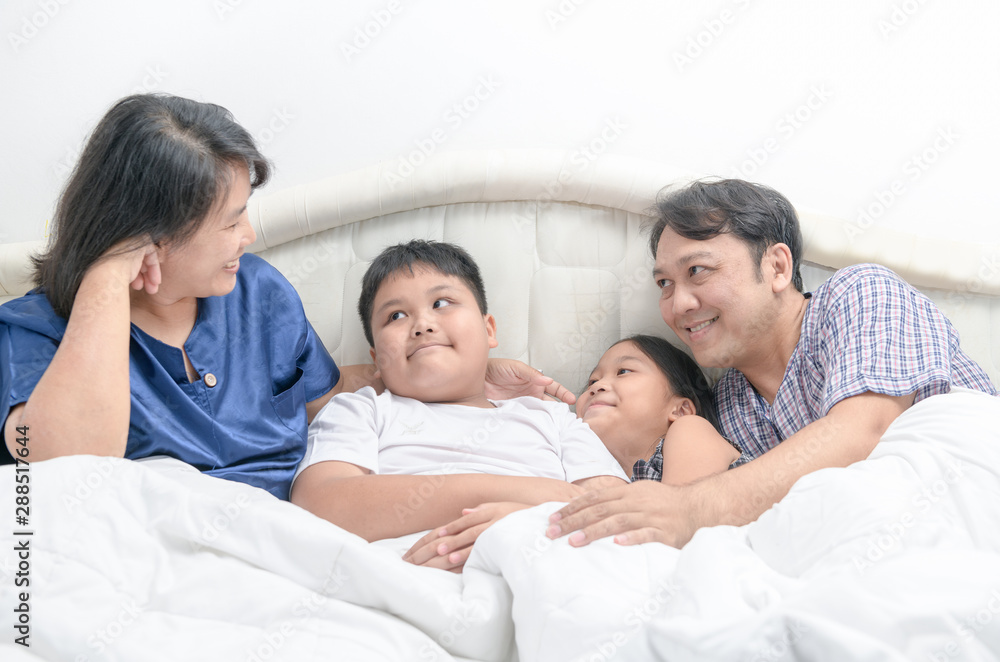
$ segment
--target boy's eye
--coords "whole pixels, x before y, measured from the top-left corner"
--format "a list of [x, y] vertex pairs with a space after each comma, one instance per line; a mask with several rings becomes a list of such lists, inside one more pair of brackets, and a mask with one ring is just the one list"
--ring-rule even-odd
[[621, 375], [625, 374], [633, 372], [632, 371], [632, 370], [625, 368], [621, 368], [617, 371], [617, 375]]
[[438, 308], [446, 306], [451, 305], [450, 301], [446, 299], [439, 299], [434, 301], [433, 308]]
[[389, 321], [395, 321], [406, 317], [406, 314], [401, 311], [396, 311], [389, 315]]

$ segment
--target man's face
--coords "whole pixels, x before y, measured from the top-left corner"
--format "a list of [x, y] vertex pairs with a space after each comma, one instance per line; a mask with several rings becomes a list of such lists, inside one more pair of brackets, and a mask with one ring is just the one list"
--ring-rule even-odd
[[414, 265], [414, 273], [402, 272], [393, 274], [380, 285], [373, 302], [372, 325], [374, 345], [372, 356], [386, 386], [392, 393], [426, 402], [457, 402], [477, 395], [482, 397], [489, 349], [497, 346], [495, 322], [492, 316], [481, 313], [473, 293], [462, 280], [425, 265]]
[[703, 367], [729, 368], [755, 364], [766, 355], [773, 324], [778, 314], [778, 300], [769, 283], [761, 278], [747, 245], [739, 239], [729, 234], [721, 234], [707, 240], [685, 239], [668, 228], [660, 236], [654, 268], [654, 278], [661, 292], [659, 304], [663, 320], [692, 351], [695, 359]]

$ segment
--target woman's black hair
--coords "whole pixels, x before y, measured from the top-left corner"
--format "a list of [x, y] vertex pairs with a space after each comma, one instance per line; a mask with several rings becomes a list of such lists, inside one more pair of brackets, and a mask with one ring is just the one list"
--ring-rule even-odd
[[694, 360], [684, 352], [663, 338], [640, 334], [621, 339], [616, 345], [627, 342], [632, 343], [656, 365], [667, 380], [673, 393], [691, 400], [697, 414], [708, 420], [716, 429], [720, 427], [712, 389], [704, 373]]
[[35, 285], [42, 288], [56, 313], [68, 319], [78, 289], [86, 271], [117, 243], [133, 240], [123, 251], [147, 242], [168, 241], [179, 247], [195, 233], [216, 202], [229, 190], [234, 166], [248, 168], [252, 189], [263, 185], [269, 178], [271, 167], [256, 146], [250, 134], [234, 120], [230, 112], [219, 106], [164, 94], [143, 94], [126, 97], [115, 103], [94, 129], [61, 195], [53, 221], [53, 236], [44, 254], [33, 257]]

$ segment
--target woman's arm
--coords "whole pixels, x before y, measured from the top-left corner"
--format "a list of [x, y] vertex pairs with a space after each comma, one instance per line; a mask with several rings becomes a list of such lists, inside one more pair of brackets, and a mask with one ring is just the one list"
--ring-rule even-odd
[[[575, 401], [575, 397], [569, 390], [537, 370], [519, 361], [508, 359], [489, 359], [486, 378], [487, 395], [492, 399], [507, 399], [521, 396], [548, 397], [571, 404]], [[357, 364], [340, 367], [341, 377], [332, 390], [307, 404], [307, 418], [310, 423], [321, 408], [335, 395], [342, 392], [354, 392], [366, 386], [372, 386], [379, 394], [384, 390], [384, 386], [373, 364]]]
[[16, 427], [29, 427], [30, 459], [34, 461], [74, 454], [88, 454], [123, 457], [127, 443], [130, 413], [129, 356], [130, 330], [130, 286], [155, 293], [160, 281], [159, 268], [154, 246], [150, 244], [120, 254], [121, 247], [117, 246], [85, 273], [75, 299], [63, 338], [52, 360], [26, 402], [13, 408], [5, 423], [5, 441], [12, 455], [15, 451]]
[[705, 477], [725, 471], [734, 462], [739, 458], [740, 454], [706, 419], [696, 415], [686, 415], [680, 417], [670, 425], [665, 436], [662, 449], [663, 467], [661, 482], [672, 485], [685, 485]]

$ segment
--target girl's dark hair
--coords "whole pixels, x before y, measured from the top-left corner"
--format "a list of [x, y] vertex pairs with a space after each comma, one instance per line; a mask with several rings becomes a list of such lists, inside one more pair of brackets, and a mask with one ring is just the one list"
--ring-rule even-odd
[[145, 94], [126, 97], [115, 103], [96, 126], [58, 202], [53, 223], [53, 236], [44, 254], [33, 257], [35, 285], [43, 289], [56, 313], [67, 319], [85, 272], [115, 244], [132, 239], [135, 248], [149, 241], [168, 241], [179, 246], [192, 237], [215, 203], [229, 190], [234, 166], [247, 167], [253, 189], [263, 185], [269, 178], [271, 166], [257, 148], [251, 135], [221, 106], [163, 94]]
[[668, 227], [680, 236], [694, 240], [706, 240], [723, 233], [730, 233], [745, 243], [753, 256], [758, 279], [762, 277], [760, 265], [765, 251], [772, 245], [783, 243], [789, 247], [793, 261], [793, 285], [800, 292], [804, 291], [800, 270], [803, 242], [799, 221], [793, 206], [783, 195], [766, 186], [737, 179], [724, 179], [716, 181], [696, 181], [681, 189], [672, 190], [669, 186], [660, 191], [652, 211], [653, 221], [650, 236], [650, 248], [654, 260], [663, 230]]
[[363, 276], [361, 294], [359, 298], [358, 309], [366, 338], [370, 346], [374, 347], [372, 320], [374, 300], [381, 285], [387, 278], [404, 271], [412, 275], [415, 264], [427, 266], [443, 274], [456, 277], [465, 283], [474, 296], [480, 311], [483, 315], [487, 315], [487, 303], [484, 285], [478, 266], [469, 253], [459, 246], [450, 243], [415, 239], [410, 241], [385, 248], [371, 263]]
[[692, 400], [696, 413], [709, 421], [716, 429], [720, 427], [712, 389], [705, 375], [695, 361], [680, 349], [662, 338], [649, 335], [634, 335], [618, 341], [615, 345], [627, 342], [631, 342], [651, 360], [655, 363], [667, 380], [673, 393]]

